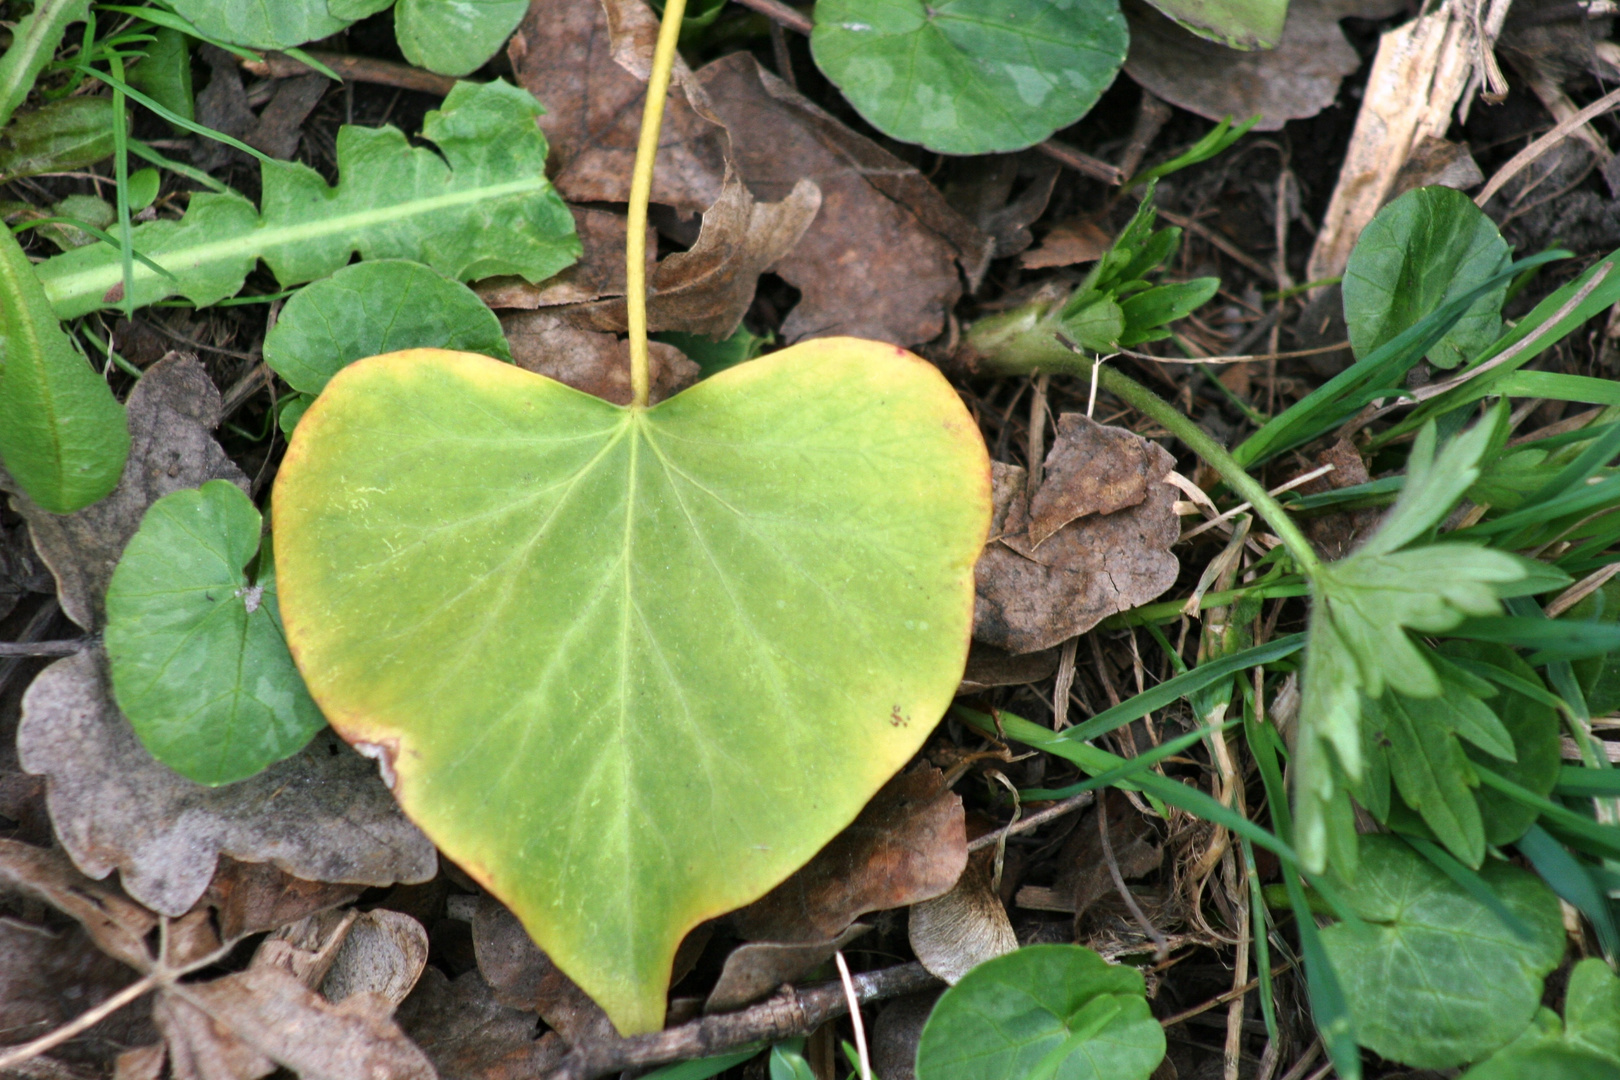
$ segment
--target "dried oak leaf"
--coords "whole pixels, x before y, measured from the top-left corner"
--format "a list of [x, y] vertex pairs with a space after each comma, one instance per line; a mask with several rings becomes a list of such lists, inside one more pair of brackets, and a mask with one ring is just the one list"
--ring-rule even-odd
[[1360, 58], [1340, 28], [1338, 20], [1350, 17], [1377, 19], [1405, 9], [1400, 0], [1296, 0], [1290, 5], [1277, 49], [1241, 52], [1198, 37], [1141, 1], [1121, 4], [1130, 29], [1130, 48], [1124, 69], [1138, 84], [1174, 105], [1213, 120], [1261, 115], [1256, 131], [1280, 130], [1286, 121], [1314, 116], [1334, 102], [1342, 79], [1360, 67]]
[[961, 800], [945, 786], [943, 773], [929, 766], [895, 776], [872, 799], [858, 817], [803, 867], [762, 898], [731, 916], [740, 936], [750, 941], [809, 942], [832, 940], [864, 913], [899, 908], [943, 894], [955, 884], [967, 862], [965, 826]]
[[548, 1074], [567, 1052], [567, 1045], [552, 1031], [536, 1039], [538, 1023], [535, 1013], [503, 1006], [477, 970], [468, 970], [452, 982], [436, 968], [427, 968], [414, 991], [397, 1011], [395, 1019], [430, 1059], [444, 1080], [528, 1080]]
[[[531, 283], [519, 276], [500, 276], [473, 283], [471, 287], [488, 306], [495, 309], [533, 309], [588, 303], [611, 297], [622, 297], [626, 290], [625, 260], [627, 223], [626, 214], [597, 208], [573, 206], [571, 210], [582, 249], [581, 258], [564, 270], [543, 282]], [[650, 280], [655, 269], [657, 248], [655, 231], [650, 226], [646, 232], [646, 274]]]
[[0, 840], [0, 894], [19, 893], [32, 897], [74, 918], [86, 931], [104, 953], [132, 967], [141, 968], [150, 960], [145, 938], [158, 924], [155, 916], [110, 885], [88, 879], [59, 851], [40, 848], [10, 840]]
[[[611, 333], [575, 328], [565, 316], [552, 311], [521, 311], [507, 314], [500, 319], [516, 365], [551, 378], [622, 406], [631, 401], [628, 343]], [[673, 346], [653, 341], [649, 346], [650, 401], [657, 402], [697, 382], [702, 370]]]
[[[673, 330], [722, 338], [735, 331], [753, 301], [759, 276], [793, 250], [815, 219], [821, 203], [820, 189], [810, 179], [800, 179], [779, 203], [756, 203], [747, 186], [728, 172], [720, 198], [704, 212], [698, 241], [687, 251], [672, 254], [659, 263], [653, 275], [647, 303], [648, 329], [655, 331]], [[573, 324], [589, 330], [620, 332], [627, 330], [626, 304], [622, 298], [571, 309], [565, 313]]]
[[479, 971], [492, 989], [495, 1001], [504, 1006], [537, 1013], [571, 1045], [614, 1042], [619, 1036], [605, 1013], [534, 944], [520, 922], [502, 905], [490, 897], [480, 897], [472, 922], [472, 935]]
[[248, 780], [214, 789], [195, 784], [152, 759], [110, 697], [103, 652], [96, 650], [57, 661], [37, 678], [24, 697], [17, 749], [24, 770], [47, 777], [47, 800], [57, 834], [75, 864], [92, 878], [103, 878], [116, 869], [129, 896], [170, 917], [186, 913], [205, 892], [221, 854], [246, 862], [269, 862], [305, 880], [378, 886], [428, 880], [437, 870], [434, 846], [400, 812], [372, 763], [356, 754], [330, 732], [320, 733], [304, 750]]
[[[1065, 517], [1073, 507], [1117, 507], [1069, 520], [1037, 543], [1030, 537], [1030, 506], [1024, 469], [1000, 463], [992, 463], [993, 501], [992, 537], [976, 567], [975, 639], [1019, 654], [1047, 649], [1090, 629], [1105, 617], [1150, 601], [1174, 584], [1179, 564], [1169, 550], [1179, 537], [1179, 523], [1174, 511], [1175, 489], [1162, 481], [1175, 462], [1164, 449], [1123, 429], [1105, 427], [1082, 417], [1083, 423], [1060, 421], [1059, 438], [1047, 460], [1048, 479], [1036, 495], [1049, 523]], [[1095, 459], [1091, 475], [1076, 471], [1077, 463]], [[1099, 454], [1110, 446], [1119, 456], [1106, 462]], [[1119, 503], [1139, 492], [1137, 503]]]
[[834, 939], [823, 941], [793, 942], [751, 942], [740, 945], [728, 954], [720, 978], [704, 1002], [703, 1012], [707, 1014], [738, 1009], [773, 993], [781, 986], [795, 982], [832, 958], [833, 954], [870, 929], [867, 924], [853, 923]]
[[1019, 944], [1003, 904], [993, 885], [995, 849], [989, 846], [971, 854], [966, 868], [954, 888], [941, 896], [912, 905], [909, 913], [908, 938], [917, 958], [929, 972], [953, 986], [968, 972], [979, 964], [1016, 949]]
[[[555, 187], [571, 202], [627, 202], [645, 98], [647, 63], [657, 31], [657, 17], [639, 0], [533, 0], [507, 49], [518, 81], [547, 107], [539, 122], [550, 143], [550, 169]], [[725, 130], [692, 107], [686, 87], [690, 77], [680, 60], [667, 98], [651, 195], [652, 201], [690, 213], [712, 206], [720, 194], [725, 168]]]
[[696, 73], [714, 111], [731, 135], [732, 165], [757, 199], [779, 203], [805, 178], [820, 188], [822, 211], [795, 247], [776, 264], [774, 272], [801, 292], [801, 300], [783, 323], [782, 336], [789, 341], [844, 333], [911, 346], [939, 335], [946, 315], [962, 293], [957, 262], [973, 284], [983, 275], [995, 242], [949, 204], [920, 172], [836, 120], [767, 72], [746, 52], [716, 60]]
[[1058, 223], [1045, 235], [1040, 245], [1022, 253], [1019, 259], [1020, 265], [1027, 269], [1041, 269], [1097, 261], [1111, 248], [1112, 238], [1094, 220], [1074, 219]]
[[210, 435], [221, 419], [221, 397], [201, 364], [189, 354], [171, 353], [148, 369], [129, 396], [125, 409], [131, 438], [130, 454], [118, 486], [109, 496], [74, 514], [54, 515], [34, 505], [0, 470], [0, 487], [12, 492], [12, 505], [27, 519], [37, 552], [56, 577], [61, 610], [84, 629], [98, 632], [104, 625], [103, 596], [117, 561], [148, 507], [162, 496], [215, 479], [228, 479], [247, 491], [248, 480]]

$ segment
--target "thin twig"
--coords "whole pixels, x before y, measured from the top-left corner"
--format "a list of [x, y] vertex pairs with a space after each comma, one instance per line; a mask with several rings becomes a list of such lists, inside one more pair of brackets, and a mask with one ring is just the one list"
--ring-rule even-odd
[[1550, 131], [1527, 146], [1498, 170], [1475, 199], [1476, 205], [1482, 207], [1510, 180], [1521, 171], [1537, 160], [1574, 131], [1592, 119], [1620, 106], [1620, 88], [1617, 88], [1555, 125]]
[[1045, 823], [1091, 805], [1095, 799], [1095, 791], [1085, 791], [1060, 801], [1047, 808], [1023, 818], [1007, 826], [976, 838], [968, 843], [967, 851], [971, 853], [996, 844], [1005, 838], [1031, 831]]
[[[307, 54], [345, 79], [427, 93], [442, 97], [447, 95], [456, 83], [456, 79], [395, 62], [362, 56], [308, 49]], [[278, 78], [313, 74], [316, 70], [289, 56], [273, 52], [267, 54], [264, 63], [244, 62], [242, 66], [253, 74]]]
[[0, 642], [0, 657], [59, 657], [73, 655], [84, 650], [90, 643], [91, 639], [86, 638], [31, 642]]
[[[1245, 502], [1207, 521], [1185, 533], [1178, 539], [1178, 543], [1187, 540], [1250, 510], [1253, 503]], [[1336, 466], [1328, 464], [1294, 478], [1289, 481], [1270, 490], [1268, 494], [1275, 496], [1304, 484], [1334, 470]]]
[[[655, 1033], [576, 1047], [546, 1076], [546, 1080], [585, 1080], [611, 1073], [677, 1061], [713, 1056], [746, 1046], [806, 1035], [822, 1024], [847, 1012], [848, 1006], [841, 979], [800, 990], [787, 989], [775, 997], [738, 1012], [713, 1015]], [[851, 976], [857, 1001], [869, 1003], [936, 987], [940, 981], [915, 962]]]
[[0, 1070], [5, 1070], [41, 1055], [95, 1025], [156, 987], [164, 977], [158, 972], [153, 972], [138, 980], [96, 1006], [82, 1013], [71, 1021], [32, 1041], [13, 1048], [0, 1056]]
[[1120, 168], [1085, 153], [1055, 139], [1049, 139], [1037, 145], [1036, 150], [1070, 168], [1108, 184], [1122, 185], [1126, 177]]
[[[1203, 1003], [1159, 1021], [1162, 1027], [1167, 1028], [1225, 1004], [1248, 993], [1256, 988], [1260, 981], [1258, 977], [1248, 981], [1241, 986], [1233, 988]], [[1271, 974], [1274, 978], [1288, 970], [1293, 965], [1287, 961], [1273, 967]]]
[[1550, 619], [1557, 617], [1601, 587], [1620, 570], [1620, 562], [1615, 562], [1599, 569], [1568, 588], [1550, 603], [1545, 610], [1546, 617]]
[[1154, 207], [1158, 215], [1176, 226], [1192, 232], [1259, 276], [1277, 286], [1275, 270], [1244, 252], [1234, 243], [1195, 220], [1160, 207]]
[[814, 28], [813, 19], [779, 0], [737, 0], [743, 6], [764, 15], [787, 28], [808, 36]]
[[1299, 350], [1260, 354], [1186, 358], [1174, 357], [1165, 357], [1119, 348], [1120, 353], [1138, 359], [1155, 361], [1161, 363], [1190, 365], [1205, 364], [1225, 364], [1258, 361], [1272, 361], [1312, 356], [1343, 350], [1350, 346], [1348, 340], [1334, 344]]
[[1110, 842], [1107, 822], [1106, 799], [1097, 802], [1099, 833], [1103, 854], [1115, 887], [1135, 920], [1155, 945], [1155, 960], [1162, 963], [1169, 955], [1169, 943], [1144, 914], [1124, 881]]

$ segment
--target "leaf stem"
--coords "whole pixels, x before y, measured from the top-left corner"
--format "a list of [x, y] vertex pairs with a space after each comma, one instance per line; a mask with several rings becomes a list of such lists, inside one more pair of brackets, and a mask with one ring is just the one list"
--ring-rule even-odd
[[633, 409], [645, 408], [648, 403], [650, 382], [646, 308], [645, 245], [648, 205], [668, 86], [677, 52], [677, 42], [684, 14], [685, 0], [667, 0], [664, 11], [647, 86], [646, 99], [629, 196], [626, 256], [627, 308]]
[[1250, 502], [1283, 543], [1306, 578], [1315, 584], [1323, 567], [1310, 543], [1282, 506], [1218, 443], [1189, 418], [1150, 390], [1116, 368], [1100, 363], [1099, 385], [1158, 423], [1181, 441], [1218, 472], [1236, 493]]

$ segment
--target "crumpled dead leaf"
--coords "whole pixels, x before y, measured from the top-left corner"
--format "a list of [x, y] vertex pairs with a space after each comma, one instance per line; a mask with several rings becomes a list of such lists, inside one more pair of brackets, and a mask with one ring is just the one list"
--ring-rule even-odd
[[[1026, 491], [1025, 469], [992, 462], [993, 500], [992, 537], [976, 567], [975, 639], [1019, 654], [1047, 649], [1088, 630], [1105, 617], [1151, 601], [1175, 583], [1179, 564], [1169, 550], [1179, 537], [1179, 523], [1174, 511], [1175, 489], [1162, 481], [1175, 463], [1167, 451], [1129, 431], [1098, 424], [1076, 413], [1060, 417], [1058, 437], [1044, 464], [1047, 479], [1032, 500]], [[1056, 528], [1038, 541], [1032, 537], [1032, 504], [1042, 512], [1042, 528]]]
[[215, 789], [195, 784], [152, 759], [110, 697], [103, 653], [98, 649], [58, 661], [37, 677], [25, 696], [17, 746], [24, 769], [47, 777], [48, 804], [58, 837], [81, 871], [99, 880], [117, 869], [127, 894], [154, 910], [175, 917], [187, 912], [205, 892], [221, 854], [247, 862], [269, 862], [305, 880], [370, 885], [425, 881], [436, 872], [436, 850], [400, 812], [372, 763], [356, 754], [329, 731], [319, 734], [304, 750], [248, 780]]
[[[600, 208], [572, 206], [571, 210], [582, 249], [581, 257], [572, 265], [545, 281], [532, 283], [517, 275], [488, 278], [469, 285], [488, 306], [495, 309], [533, 309], [594, 302], [607, 297], [624, 296], [626, 289], [625, 263], [627, 223], [625, 214]], [[646, 275], [650, 279], [655, 268], [657, 248], [656, 234], [650, 226], [646, 232]]]
[[[1034, 242], [1029, 226], [1044, 213], [1061, 170], [1059, 163], [1035, 151], [960, 159], [956, 164], [955, 175], [943, 192], [948, 201], [994, 241], [994, 258], [1018, 255]], [[1020, 175], [1031, 174], [1025, 187], [1014, 197], [1013, 192]]]
[[360, 885], [309, 881], [288, 874], [271, 863], [242, 862], [222, 855], [201, 902], [214, 909], [220, 933], [226, 941], [282, 927], [319, 912], [350, 903], [364, 891]]
[[975, 641], [971, 646], [963, 677], [957, 691], [958, 696], [975, 693], [997, 686], [1022, 685], [1040, 681], [1051, 676], [1056, 672], [1060, 659], [1059, 650], [1052, 649], [1026, 654], [1012, 654], [1004, 650]]
[[1356, 71], [1362, 61], [1339, 26], [1339, 19], [1351, 17], [1377, 19], [1405, 9], [1400, 0], [1294, 0], [1289, 6], [1279, 45], [1273, 50], [1237, 51], [1198, 37], [1142, 2], [1122, 3], [1130, 31], [1130, 48], [1124, 70], [1141, 86], [1167, 101], [1213, 121], [1229, 116], [1241, 120], [1260, 113], [1256, 131], [1280, 130], [1288, 120], [1313, 116], [1334, 103], [1342, 78]]
[[793, 942], [747, 942], [728, 953], [720, 978], [704, 1002], [703, 1012], [707, 1014], [738, 1009], [773, 993], [783, 985], [795, 982], [832, 958], [833, 954], [870, 929], [867, 924], [853, 923], [835, 938], [825, 941]]
[[771, 203], [784, 199], [803, 178], [813, 181], [821, 191], [822, 210], [798, 244], [776, 264], [774, 272], [801, 292], [801, 300], [781, 326], [785, 341], [845, 333], [909, 346], [936, 337], [943, 328], [946, 314], [961, 295], [958, 261], [972, 285], [984, 274], [995, 242], [950, 205], [921, 173], [824, 112], [761, 67], [750, 53], [737, 53], [712, 62], [696, 74], [714, 110], [731, 134], [733, 167], [757, 198]]
[[56, 578], [62, 611], [85, 630], [99, 631], [104, 625], [103, 596], [124, 547], [137, 528], [147, 508], [161, 496], [215, 479], [228, 479], [247, 492], [248, 479], [210, 436], [221, 419], [221, 397], [202, 365], [190, 354], [171, 353], [149, 368], [130, 394], [126, 406], [132, 448], [117, 489], [101, 501], [70, 515], [53, 515], [35, 506], [0, 470], [0, 487], [12, 493], [12, 504], [27, 520], [35, 547]]
[[[509, 42], [508, 54], [518, 81], [547, 107], [539, 122], [550, 144], [549, 170], [554, 184], [569, 202], [626, 202], [645, 98], [647, 62], [657, 30], [657, 17], [638, 0], [535, 0]], [[710, 207], [720, 195], [725, 169], [725, 131], [695, 110], [685, 88], [690, 76], [680, 59], [667, 98], [650, 200], [690, 213]]]
[[[800, 179], [779, 203], [756, 203], [748, 188], [729, 172], [720, 198], [704, 212], [700, 236], [688, 251], [672, 254], [659, 263], [652, 276], [647, 305], [648, 328], [653, 331], [674, 330], [720, 338], [734, 333], [753, 300], [759, 276], [794, 249], [814, 220], [821, 205], [820, 189], [810, 179]], [[566, 311], [571, 324], [591, 330], [621, 332], [627, 329], [626, 305], [622, 298]]]
[[379, 908], [359, 915], [350, 928], [319, 988], [323, 997], [334, 1003], [340, 1003], [357, 994], [374, 994], [396, 1007], [410, 994], [425, 968], [429, 951], [429, 935], [420, 923], [404, 913]]
[[469, 970], [452, 981], [435, 967], [428, 967], [413, 992], [397, 1011], [395, 1019], [431, 1060], [443, 1080], [528, 1080], [545, 1075], [567, 1053], [567, 1045], [552, 1031], [537, 1039], [538, 1020], [535, 1014], [501, 1005], [477, 970]]
[[1097, 261], [1111, 248], [1112, 238], [1094, 221], [1087, 219], [1072, 219], [1055, 224], [1043, 238], [1039, 246], [1022, 252], [1018, 262], [1026, 269], [1040, 269]]
[[[566, 316], [552, 311], [522, 311], [503, 315], [501, 321], [515, 363], [523, 369], [547, 376], [621, 406], [631, 402], [628, 344], [611, 333], [575, 328]], [[649, 342], [649, 401], [656, 403], [697, 382], [702, 370], [673, 346], [658, 342]]]
[[[1305, 532], [1312, 545], [1324, 559], [1331, 561], [1346, 557], [1377, 528], [1383, 516], [1382, 511], [1374, 506], [1315, 514], [1303, 520]], [[1332, 446], [1318, 453], [1315, 458], [1315, 468], [1332, 464], [1333, 470], [1296, 488], [1301, 495], [1321, 493], [1370, 482], [1371, 477], [1359, 452], [1349, 439], [1341, 439]]]
[[961, 799], [945, 787], [944, 773], [925, 766], [893, 777], [872, 799], [856, 819], [805, 865], [764, 897], [730, 916], [741, 938], [752, 941], [807, 942], [833, 940], [864, 913], [899, 908], [941, 895], [955, 884], [967, 862], [965, 825]]
[[507, 1007], [536, 1012], [571, 1045], [611, 1042], [619, 1036], [605, 1013], [535, 945], [517, 918], [494, 898], [480, 897], [472, 922], [472, 935], [479, 970], [492, 990], [496, 1002]]
[[[59, 930], [9, 917], [0, 917], [0, 1045], [12, 1045], [30, 1041], [51, 1031], [105, 1000], [137, 978], [129, 968], [100, 951], [80, 926]], [[88, 1037], [103, 1040], [129, 1035], [136, 1024], [149, 1029], [134, 1035], [137, 1040], [151, 1037], [146, 1016], [120, 1012], [89, 1031]], [[107, 1030], [114, 1025], [121, 1030]]]
[[908, 937], [916, 957], [928, 971], [953, 986], [967, 973], [979, 964], [1016, 949], [1019, 943], [1003, 904], [994, 887], [995, 848], [987, 847], [971, 854], [966, 868], [954, 888], [941, 896], [913, 905], [909, 911]]

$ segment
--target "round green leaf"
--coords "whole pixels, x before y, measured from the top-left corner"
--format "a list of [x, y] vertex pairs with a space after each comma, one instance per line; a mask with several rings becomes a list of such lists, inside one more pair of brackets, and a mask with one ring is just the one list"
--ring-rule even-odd
[[967, 155], [1018, 150], [1036, 144], [1085, 115], [1116, 76], [1127, 54], [1128, 30], [1115, 0], [934, 0], [818, 0], [811, 49], [817, 65], [869, 122], [886, 134], [943, 153]]
[[1544, 977], [1560, 963], [1565, 945], [1559, 900], [1533, 873], [1490, 859], [1479, 873], [1508, 909], [1532, 932], [1528, 941], [1402, 841], [1389, 835], [1362, 836], [1360, 866], [1354, 881], [1341, 887], [1354, 911], [1371, 925], [1364, 929], [1342, 923], [1324, 929], [1321, 938], [1350, 1005], [1360, 1043], [1383, 1056], [1419, 1068], [1443, 1069], [1474, 1061], [1508, 1043], [1526, 1029], [1538, 1009]]
[[[168, 6], [191, 23], [205, 36], [236, 45], [270, 49], [285, 49], [330, 36], [344, 29], [361, 15], [351, 13], [345, 18], [332, 13], [326, 0], [169, 0]], [[362, 6], [377, 11], [377, 4], [371, 3]]]
[[1288, 8], [1288, 0], [1147, 0], [1152, 6], [1194, 34], [1239, 50], [1273, 49], [1279, 44]]
[[539, 945], [629, 1033], [659, 1028], [674, 950], [690, 927], [761, 896], [821, 848], [920, 747], [952, 698], [965, 660], [973, 602], [973, 567], [989, 527], [986, 449], [960, 400], [934, 367], [891, 345], [823, 338], [729, 369], [651, 408], [622, 408], [507, 364], [463, 353], [418, 350], [367, 359], [340, 371], [300, 421], [276, 482], [275, 524], [289, 642], [316, 699], [343, 737], [380, 758], [400, 805], [447, 854], [515, 911]]
[[528, 8], [528, 0], [400, 0], [395, 9], [395, 35], [402, 52], [411, 63], [445, 75], [465, 76], [480, 68], [494, 56], [519, 24]]
[[107, 588], [105, 641], [116, 700], [152, 756], [194, 781], [214, 786], [246, 778], [302, 749], [326, 722], [309, 696], [287, 650], [277, 610], [276, 584], [268, 547], [259, 556], [255, 581], [243, 571], [260, 550], [261, 515], [233, 483], [218, 480], [162, 497], [149, 508], [123, 554]]
[[293, 388], [308, 395], [318, 394], [337, 371], [357, 359], [424, 346], [480, 353], [510, 362], [511, 356], [497, 317], [466, 285], [446, 279], [426, 266], [403, 260], [373, 260], [349, 265], [301, 290], [287, 302], [274, 328], [266, 336], [263, 347], [265, 362]]
[[[1345, 267], [1342, 286], [1344, 314], [1353, 351], [1362, 358], [1448, 303], [1477, 288], [1501, 270], [1512, 254], [1493, 222], [1462, 192], [1439, 186], [1414, 189], [1382, 208], [1362, 233]], [[1436, 367], [1451, 368], [1472, 358], [1496, 339], [1501, 329], [1500, 311], [1507, 287], [1505, 283], [1476, 302], [1426, 356]]]
[[919, 1080], [1144, 1080], [1153, 1072], [1165, 1054], [1165, 1039], [1145, 1000], [1143, 976], [1133, 968], [1110, 964], [1094, 952], [1078, 945], [1042, 945], [1022, 948], [976, 966], [941, 997], [927, 1021], [918, 1044], [916, 1071]]

